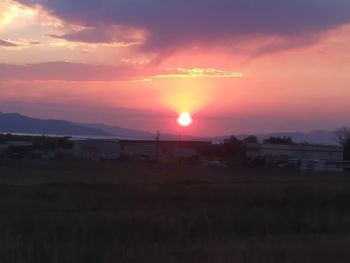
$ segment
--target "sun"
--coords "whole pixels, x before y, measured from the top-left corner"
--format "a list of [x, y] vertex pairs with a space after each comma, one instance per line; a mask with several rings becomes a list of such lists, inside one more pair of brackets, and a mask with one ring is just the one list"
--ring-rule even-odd
[[188, 126], [192, 123], [192, 119], [189, 113], [185, 112], [184, 112], [180, 114], [177, 120], [179, 125], [184, 126], [184, 127]]

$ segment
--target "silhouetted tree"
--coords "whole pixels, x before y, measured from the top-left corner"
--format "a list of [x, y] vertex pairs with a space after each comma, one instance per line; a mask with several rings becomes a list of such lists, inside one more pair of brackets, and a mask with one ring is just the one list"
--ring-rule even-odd
[[225, 139], [223, 145], [222, 144], [221, 156], [224, 157], [229, 165], [236, 164], [242, 161], [244, 157], [244, 150], [243, 143], [234, 136], [230, 136], [232, 137]]
[[344, 160], [349, 161], [350, 161], [350, 128], [345, 126], [336, 130], [335, 133], [336, 140], [339, 144], [343, 146], [344, 154]]
[[338, 128], [335, 132], [336, 141], [341, 145], [342, 145], [346, 144], [349, 139], [350, 141], [350, 128], [343, 126], [345, 127]]
[[51, 137], [42, 136], [40, 137], [34, 137], [32, 142], [35, 149], [45, 151], [51, 150], [55, 150], [57, 148], [56, 139], [50, 138]]
[[349, 161], [350, 161], [350, 140], [349, 138], [343, 146], [343, 149], [344, 153], [343, 151], [344, 157], [343, 155], [344, 160]]
[[256, 136], [252, 135], [251, 135], [247, 137], [242, 140], [242, 141], [244, 144], [251, 143], [258, 143], [258, 140]]
[[272, 136], [264, 140], [263, 143], [268, 144], [285, 145], [291, 145], [295, 144], [291, 138], [292, 137], [287, 136], [281, 137], [272, 137]]
[[61, 138], [58, 138], [57, 141], [57, 146], [62, 149], [72, 149], [74, 146], [73, 142], [70, 139], [70, 137], [65, 137]]

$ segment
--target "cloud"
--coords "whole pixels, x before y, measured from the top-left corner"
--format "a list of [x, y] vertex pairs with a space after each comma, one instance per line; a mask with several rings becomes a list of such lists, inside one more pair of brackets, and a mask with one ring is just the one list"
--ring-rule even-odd
[[89, 64], [71, 63], [65, 62], [47, 62], [43, 63], [20, 65], [0, 64], [0, 79], [7, 80], [53, 80], [76, 81], [126, 81], [142, 78], [147, 74], [147, 70], [139, 68], [128, 66], [93, 65]]
[[[302, 35], [306, 45], [310, 43], [310, 37], [315, 40], [314, 36], [326, 30], [331, 29], [350, 22], [350, 1], [346, 0], [222, 0], [142, 0], [138, 1], [122, 0], [115, 1], [107, 0], [52, 0], [48, 1], [40, 0], [16, 0], [24, 4], [31, 5], [40, 4], [54, 15], [72, 23], [83, 25], [94, 29], [71, 34], [59, 36], [74, 41], [103, 41], [110, 42], [114, 39], [100, 28], [114, 26], [123, 26], [137, 28], [148, 32], [147, 38], [142, 47], [147, 50], [158, 51], [164, 51], [180, 48], [184, 48], [189, 45], [218, 44], [234, 42], [243, 38], [250, 39], [260, 38], [264, 36], [291, 39]], [[294, 47], [294, 42], [284, 41]], [[272, 45], [267, 51], [275, 49]], [[285, 43], [282, 48], [289, 48]], [[276, 49], [282, 49], [278, 45]]]
[[153, 76], [153, 78], [234, 78], [241, 77], [244, 75], [240, 72], [234, 72], [221, 70], [217, 69], [207, 68], [195, 68], [191, 69], [183, 68], [168, 68], [161, 74]]
[[85, 64], [78, 63], [58, 62], [48, 62], [44, 63], [20, 65], [0, 64], [0, 80], [21, 80], [28, 81], [43, 80], [49, 81], [53, 80], [70, 81], [150, 81], [157, 78], [205, 78], [209, 77], [214, 78], [224, 78], [241, 77], [243, 73], [226, 71], [217, 69], [204, 69], [198, 68], [190, 69], [182, 68], [168, 69], [164, 70], [142, 65], [122, 65], [118, 66]]
[[69, 41], [96, 44], [110, 44], [118, 46], [128, 46], [143, 43], [143, 37], [142, 32], [136, 30], [131, 28], [119, 26], [105, 26], [103, 27], [101, 26], [97, 28], [86, 28], [82, 30], [60, 35], [49, 35], [50, 37], [62, 39]]
[[7, 47], [17, 47], [18, 45], [14, 43], [3, 40], [0, 39], [0, 46]]

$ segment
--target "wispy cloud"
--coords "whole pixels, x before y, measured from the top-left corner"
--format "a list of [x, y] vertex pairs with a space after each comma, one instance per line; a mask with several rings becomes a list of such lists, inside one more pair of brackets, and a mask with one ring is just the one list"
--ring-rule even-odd
[[122, 65], [118, 66], [85, 64], [78, 63], [58, 62], [49, 62], [45, 63], [18, 65], [0, 64], [0, 80], [22, 80], [26, 81], [39, 80], [87, 81], [130, 81], [134, 82], [141, 81], [151, 81], [158, 78], [230, 78], [243, 77], [242, 73], [209, 68], [198, 68], [188, 69], [184, 68], [164, 69], [166, 70], [140, 65]]
[[242, 77], [244, 73], [238, 72], [234, 72], [221, 70], [217, 69], [207, 68], [194, 68], [190, 69], [184, 68], [167, 68], [163, 74], [161, 74], [153, 76], [153, 78], [231, 78]]
[[121, 66], [97, 65], [76, 63], [60, 62], [47, 62], [43, 63], [20, 65], [0, 64], [0, 79], [5, 80], [25, 80], [29, 81], [34, 80], [53, 80], [76, 81], [126, 81], [144, 77], [147, 72], [145, 69], [128, 66], [129, 67]]

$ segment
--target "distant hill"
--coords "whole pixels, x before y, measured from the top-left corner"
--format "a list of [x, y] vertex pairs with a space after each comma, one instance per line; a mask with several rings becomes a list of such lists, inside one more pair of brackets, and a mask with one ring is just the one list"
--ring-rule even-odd
[[[155, 139], [156, 134], [149, 132], [136, 130], [115, 126], [100, 124], [75, 123], [61, 120], [45, 120], [23, 116], [17, 113], [0, 113], [0, 132], [5, 133], [25, 133], [36, 134], [59, 135], [68, 135], [100, 137], [116, 137], [122, 139]], [[338, 145], [335, 139], [334, 132], [318, 130], [307, 133], [299, 132], [280, 132], [272, 133], [256, 134], [257, 138], [261, 141], [271, 136], [277, 137], [290, 136], [292, 140], [298, 143], [322, 144], [331, 145]], [[207, 140], [220, 141], [230, 136], [205, 137], [183, 136], [181, 140]], [[180, 135], [169, 134], [161, 134], [161, 140], [178, 140]], [[240, 134], [235, 136], [241, 140], [250, 134]]]
[[151, 132], [136, 130], [125, 128], [117, 126], [114, 126], [102, 124], [90, 124], [82, 123], [78, 125], [81, 125], [85, 127], [93, 128], [102, 130], [112, 135], [122, 139], [124, 138], [127, 139], [154, 139], [156, 136], [156, 134]]
[[[100, 124], [77, 123], [61, 120], [43, 120], [41, 119], [28, 117], [17, 113], [0, 113], [0, 132], [5, 133], [23, 133], [36, 134], [78, 136], [105, 137], [115, 137], [120, 139], [149, 140], [155, 140], [156, 134], [151, 132], [135, 130], [122, 127]], [[178, 139], [179, 135], [166, 134], [162, 134], [160, 138], [164, 140], [171, 139]]]
[[112, 136], [109, 133], [101, 129], [91, 127], [87, 127], [70, 122], [66, 121], [58, 120], [45, 120], [34, 118], [27, 117], [16, 113], [0, 113], [0, 132], [5, 133], [25, 133], [36, 134], [59, 135], [69, 135], [92, 136]]
[[[153, 133], [151, 132], [139, 130], [130, 129], [117, 126], [113, 126], [102, 124], [91, 124], [81, 123], [82, 126], [97, 128], [105, 131], [121, 139], [145, 140], [154, 140], [156, 137], [156, 132]], [[200, 140], [205, 139], [197, 136], [193, 136], [183, 135], [181, 136], [169, 133], [161, 133], [160, 135], [160, 139], [163, 140]]]

